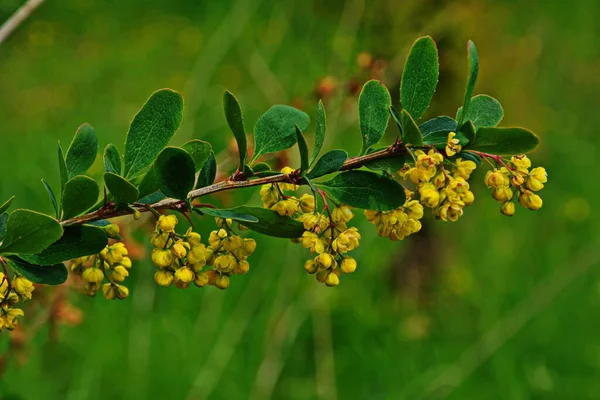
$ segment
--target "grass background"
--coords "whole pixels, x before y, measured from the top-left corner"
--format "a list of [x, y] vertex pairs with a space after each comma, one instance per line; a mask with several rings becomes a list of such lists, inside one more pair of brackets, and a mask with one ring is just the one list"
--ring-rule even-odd
[[[388, 61], [386, 80], [395, 97], [405, 54], [416, 37], [429, 33], [439, 43], [441, 67], [440, 85], [427, 116], [454, 113], [462, 99], [465, 69], [465, 42], [472, 38], [478, 46], [482, 66], [476, 92], [489, 94], [501, 100], [506, 114], [503, 124], [529, 127], [542, 137], [542, 145], [532, 156], [535, 165], [546, 166], [550, 181], [542, 193], [544, 208], [535, 214], [519, 208], [516, 217], [506, 219], [481, 183], [483, 175], [474, 177], [476, 202], [456, 225], [427, 220], [423, 232], [399, 244], [381, 240], [359, 215], [355, 222], [365, 237], [356, 253], [360, 268], [336, 289], [321, 287], [302, 271], [307, 251], [281, 240], [261, 238], [248, 275], [234, 280], [228, 291], [190, 289], [186, 291], [157, 288], [152, 279], [153, 267], [145, 261], [137, 262], [129, 279], [132, 297], [119, 303], [71, 292], [70, 300], [85, 313], [79, 326], [60, 328], [59, 340], [50, 340], [46, 327], [25, 345], [23, 362], [11, 358], [0, 381], [0, 399], [210, 398], [371, 399], [469, 398], [506, 399], [595, 399], [600, 391], [600, 285], [596, 180], [593, 175], [597, 144], [600, 50], [598, 46], [600, 5], [594, 1], [375, 1], [356, 0], [271, 2], [256, 0], [198, 2], [181, 0], [139, 1], [48, 0], [0, 49], [0, 199], [17, 194], [16, 206], [52, 212], [39, 178], [57, 186], [56, 140], [67, 146], [78, 125], [90, 121], [100, 136], [101, 146], [114, 141], [121, 149], [130, 119], [153, 90], [167, 86], [182, 92], [186, 100], [184, 122], [173, 142], [178, 145], [194, 137], [211, 141], [218, 151], [227, 147], [227, 131], [220, 104], [224, 88], [239, 96], [247, 120], [252, 122], [273, 103], [291, 103], [307, 95], [322, 76], [333, 75], [344, 81], [356, 72], [355, 55], [364, 49]], [[337, 98], [328, 105], [328, 149], [339, 145], [356, 151], [360, 143], [354, 103]], [[22, 2], [6, 0], [0, 4], [0, 19], [5, 20]], [[256, 191], [246, 190], [230, 201], [257, 201]], [[303, 107], [312, 113], [316, 102], [305, 101]], [[91, 173], [100, 175], [102, 166], [98, 161]], [[3, 335], [0, 347], [5, 352], [9, 343]], [[208, 220], [201, 229], [207, 233], [212, 225]]]

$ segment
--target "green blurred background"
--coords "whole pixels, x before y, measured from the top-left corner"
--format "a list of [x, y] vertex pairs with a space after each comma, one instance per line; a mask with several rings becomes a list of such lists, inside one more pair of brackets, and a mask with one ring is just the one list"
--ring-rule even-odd
[[[235, 278], [229, 290], [157, 288], [152, 279], [153, 267], [146, 261], [136, 262], [128, 281], [133, 293], [126, 301], [112, 302], [71, 291], [68, 299], [85, 314], [81, 324], [52, 331], [44, 326], [8, 362], [0, 381], [0, 399], [117, 399], [176, 398], [199, 399], [440, 399], [597, 399], [600, 395], [600, 281], [597, 213], [592, 209], [599, 189], [591, 183], [598, 143], [600, 72], [600, 4], [596, 1], [375, 1], [357, 0], [268, 2], [259, 0], [209, 1], [176, 0], [140, 1], [47, 0], [0, 48], [0, 200], [16, 195], [15, 205], [52, 213], [40, 177], [57, 186], [56, 141], [66, 146], [80, 123], [91, 122], [100, 136], [102, 146], [113, 141], [123, 150], [124, 136], [132, 116], [154, 90], [167, 86], [182, 92], [186, 100], [185, 120], [173, 143], [181, 144], [193, 137], [211, 141], [218, 152], [229, 142], [221, 106], [222, 91], [229, 89], [239, 97], [249, 126], [273, 103], [300, 103], [312, 115], [316, 101], [307, 98], [318, 80], [329, 74], [344, 82], [357, 74], [356, 55], [364, 50], [388, 62], [384, 79], [396, 99], [402, 65], [409, 46], [419, 35], [431, 34], [439, 45], [441, 68], [440, 85], [427, 116], [453, 114], [461, 101], [466, 70], [465, 42], [472, 38], [478, 45], [481, 67], [476, 93], [487, 93], [501, 100], [506, 114], [503, 124], [526, 126], [541, 135], [543, 145], [530, 157], [549, 171], [549, 182], [542, 192], [544, 207], [536, 214], [520, 208], [514, 218], [505, 218], [482, 184], [483, 173], [474, 177], [476, 202], [458, 223], [448, 224], [428, 219], [422, 232], [399, 244], [380, 239], [360, 215], [353, 220], [365, 238], [356, 253], [360, 268], [333, 290], [317, 283], [302, 269], [309, 252], [286, 241], [260, 237], [248, 276]], [[328, 104], [328, 148], [338, 145], [358, 150], [359, 139], [355, 103], [336, 96]], [[21, 4], [19, 0], [0, 1], [0, 20], [4, 20]], [[255, 189], [224, 200], [258, 202]], [[0, 353], [8, 351], [7, 335], [2, 334]], [[26, 332], [36, 321], [28, 317], [23, 323]], [[213, 223], [207, 219], [200, 230], [208, 233]], [[100, 159], [91, 172], [101, 176]]]

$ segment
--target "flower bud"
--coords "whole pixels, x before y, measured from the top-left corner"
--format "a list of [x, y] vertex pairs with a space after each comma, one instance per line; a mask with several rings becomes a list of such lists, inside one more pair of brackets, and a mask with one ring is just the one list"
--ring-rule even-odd
[[154, 278], [155, 282], [160, 286], [164, 287], [168, 287], [169, 286], [173, 283], [174, 279], [174, 275], [171, 271], [163, 270], [159, 270], [155, 272]]
[[305, 213], [310, 213], [314, 212], [315, 208], [315, 200], [314, 196], [305, 193], [300, 197], [299, 202], [299, 206], [301, 211]]
[[513, 216], [515, 213], [515, 205], [513, 202], [509, 201], [502, 204], [501, 209], [501, 213], [507, 216]]
[[525, 190], [519, 197], [519, 203], [524, 207], [534, 211], [540, 209], [543, 204], [541, 197], [535, 194], [528, 190]]
[[21, 296], [26, 299], [32, 299], [32, 293], [34, 289], [33, 283], [29, 280], [23, 276], [20, 275], [13, 279], [12, 284], [14, 290]]
[[341, 263], [340, 268], [342, 272], [348, 274], [348, 273], [352, 273], [356, 270], [357, 266], [357, 263], [355, 259], [351, 257], [347, 257], [343, 259]]
[[169, 267], [173, 262], [173, 255], [170, 250], [166, 249], [154, 249], [152, 252], [152, 262], [157, 266], [163, 268]]
[[188, 243], [189, 243], [193, 246], [201, 244], [201, 236], [199, 233], [195, 232], [192, 231], [192, 228], [189, 228], [185, 236], [186, 239]]
[[316, 273], [316, 279], [317, 281], [322, 283], [326, 280], [329, 273], [327, 270], [321, 270]]
[[182, 289], [188, 287], [190, 282], [191, 282], [195, 279], [195, 275], [193, 271], [188, 267], [182, 267], [175, 271], [174, 276], [174, 281], [177, 287]]
[[93, 284], [97, 284], [101, 283], [104, 279], [104, 275], [103, 271], [98, 268], [94, 267], [86, 269], [83, 273], [82, 278], [87, 282]]
[[108, 237], [113, 239], [118, 238], [120, 233], [120, 229], [118, 225], [114, 224], [108, 224], [104, 229]]
[[177, 217], [173, 215], [161, 215], [158, 220], [157, 225], [157, 226], [161, 231], [165, 233], [169, 233], [174, 232], [175, 228], [178, 223]]
[[162, 233], [158, 231], [154, 231], [151, 236], [151, 243], [154, 248], [159, 249], [163, 249], [166, 245], [167, 242], [170, 236], [166, 233]]
[[176, 242], [171, 249], [171, 252], [175, 258], [182, 258], [186, 256], [187, 252], [187, 250], [181, 242]]
[[339, 207], [335, 207], [333, 211], [332, 212], [332, 219], [334, 223], [346, 223], [352, 219], [354, 215], [349, 207], [344, 205], [340, 205]]
[[232, 253], [243, 247], [243, 241], [241, 237], [236, 235], [234, 235], [224, 239], [222, 244], [224, 249], [227, 251], [232, 252]]
[[214, 285], [220, 289], [227, 289], [230, 285], [230, 279], [229, 277], [225, 275], [220, 275], [222, 276], [217, 277]]
[[527, 179], [527, 188], [533, 191], [538, 191], [542, 189], [547, 181], [547, 174], [545, 168], [541, 167], [537, 167], [532, 170], [529, 175]]
[[136, 221], [137, 220], [141, 219], [141, 215], [142, 216], [140, 211], [136, 209], [135, 209], [133, 213], [133, 217]]
[[525, 178], [521, 175], [517, 173], [511, 176], [510, 181], [513, 186], [518, 187], [522, 185], [525, 181]]
[[513, 193], [509, 186], [498, 186], [493, 188], [492, 193], [492, 197], [496, 200], [500, 202], [506, 202], [512, 199], [513, 195]]
[[127, 298], [129, 295], [129, 289], [126, 287], [121, 285], [117, 285], [116, 288], [116, 297], [121, 300]]
[[325, 284], [330, 287], [338, 286], [340, 281], [338, 276], [334, 273], [329, 273], [326, 277]]
[[234, 274], [241, 275], [246, 274], [249, 270], [250, 266], [248, 262], [246, 260], [242, 260], [240, 261], [239, 261], [234, 271], [236, 273]]
[[124, 258], [120, 261], [120, 265], [124, 266], [125, 268], [130, 269], [132, 266], [132, 262], [130, 258], [128, 257], [122, 257]]
[[109, 300], [112, 300], [116, 298], [116, 288], [111, 283], [107, 283], [102, 286], [102, 291], [105, 298]]
[[209, 283], [209, 277], [207, 273], [203, 272], [196, 274], [196, 279], [195, 277], [194, 284], [198, 287], [203, 287]]
[[312, 260], [310, 260], [310, 259], [306, 261], [304, 265], [304, 269], [310, 274], [312, 274], [316, 273], [318, 269], [318, 265]]
[[221, 255], [215, 258], [214, 263], [214, 267], [221, 272], [225, 272], [226, 273], [231, 272], [235, 269], [237, 265], [237, 261], [234, 256], [227, 254], [225, 255]]
[[314, 262], [320, 271], [320, 269], [327, 269], [332, 266], [334, 262], [334, 258], [331, 254], [327, 253], [323, 253], [314, 258]]
[[206, 248], [203, 244], [199, 244], [194, 246], [187, 254], [187, 259], [188, 263], [194, 265], [195, 268], [201, 268], [206, 265], [207, 259], [207, 255]]
[[129, 274], [128, 270], [124, 267], [120, 265], [114, 267], [110, 275], [110, 278], [114, 281], [118, 283], [120, 283], [124, 281]]

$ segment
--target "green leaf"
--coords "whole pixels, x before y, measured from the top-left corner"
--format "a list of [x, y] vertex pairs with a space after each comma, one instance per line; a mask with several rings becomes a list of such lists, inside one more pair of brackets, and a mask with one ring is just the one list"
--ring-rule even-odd
[[332, 179], [326, 182], [318, 184], [340, 202], [354, 207], [371, 210], [391, 210], [403, 205], [406, 199], [404, 188], [397, 182], [381, 175], [372, 172], [360, 170], [355, 170], [340, 173]]
[[14, 257], [7, 257], [6, 260], [9, 266], [16, 272], [22, 275], [26, 278], [35, 283], [50, 285], [59, 285], [65, 282], [68, 277], [68, 271], [64, 264], [60, 263], [48, 266], [41, 266], [32, 264], [16, 256]]
[[[467, 121], [461, 126], [460, 131], [460, 133], [464, 134], [468, 142], [474, 142], [473, 141], [475, 140], [476, 136], [476, 129], [472, 121]], [[465, 145], [467, 142], [463, 143], [461, 141], [460, 145]]]
[[438, 53], [436, 45], [431, 37], [425, 36], [416, 40], [411, 49], [407, 58], [402, 75], [400, 90], [400, 94], [402, 107], [408, 111], [415, 119], [419, 119], [428, 108], [436, 88], [439, 77], [439, 70]]
[[476, 128], [485, 127], [495, 127], [500, 123], [504, 115], [504, 111], [500, 103], [494, 98], [485, 94], [481, 94], [471, 98], [468, 111], [468, 115], [463, 116], [462, 113], [463, 107], [458, 108], [456, 119], [464, 121], [472, 121]]
[[96, 157], [98, 150], [98, 140], [94, 129], [87, 122], [79, 127], [67, 151], [66, 158], [65, 158], [67, 169], [69, 174], [69, 178], [83, 174], [91, 167]]
[[397, 125], [401, 134], [403, 133], [402, 124], [400, 118], [400, 114], [396, 108], [392, 105], [391, 107], [390, 105], [389, 111], [390, 113]]
[[403, 168], [404, 164], [412, 160], [409, 154], [399, 154], [396, 155], [371, 161], [365, 163], [364, 166], [372, 170], [393, 172], [393, 173]]
[[[42, 178], [41, 180], [47, 192], [52, 204], [55, 211], [56, 217], [59, 218], [59, 210], [57, 201], [54, 193], [52, 189], [45, 179]], [[0, 211], [0, 215], [2, 213], [1, 209]]]
[[415, 147], [421, 147], [423, 144], [423, 138], [419, 128], [407, 110], [403, 109], [400, 116], [401, 121], [403, 129], [402, 132], [402, 140], [404, 144], [409, 144]]
[[108, 144], [105, 148], [103, 158], [106, 172], [112, 172], [118, 174], [116, 175], [121, 175], [122, 171], [122, 167], [121, 158], [118, 148], [113, 144]]
[[33, 264], [47, 266], [81, 257], [100, 253], [108, 245], [108, 239], [106, 233], [102, 228], [86, 225], [80, 225], [78, 226], [69, 226], [64, 229], [64, 233], [60, 239], [38, 254], [30, 255], [20, 255], [20, 258]]
[[126, 177], [133, 177], [153, 162], [156, 157], [168, 143], [179, 127], [182, 119], [183, 101], [181, 94], [169, 89], [162, 89], [153, 93], [132, 121], [127, 135], [124, 159]]
[[10, 206], [14, 200], [16, 196], [12, 196], [5, 202], [1, 205], [0, 206], [0, 214], [2, 214], [6, 211], [7, 211]]
[[440, 116], [429, 120], [425, 122], [419, 126], [421, 132], [424, 138], [433, 133], [442, 131], [448, 133], [452, 131], [456, 132], [457, 128], [457, 124], [455, 120], [447, 116]]
[[198, 177], [197, 188], [205, 187], [213, 184], [215, 180], [216, 176], [217, 168], [216, 160], [214, 152], [211, 152], [200, 173]]
[[271, 169], [270, 165], [266, 163], [257, 163], [253, 168], [253, 172], [256, 173], [268, 171]]
[[76, 216], [90, 209], [97, 202], [99, 195], [99, 186], [92, 178], [82, 175], [74, 177], [67, 182], [64, 189], [62, 197], [62, 201], [63, 219], [68, 219]]
[[227, 122], [236, 140], [238, 146], [240, 162], [240, 167], [244, 165], [247, 154], [247, 143], [246, 134], [243, 122], [243, 117], [240, 105], [236, 97], [231, 92], [227, 91], [224, 94], [223, 101], [224, 109]]
[[477, 155], [473, 153], [466, 151], [462, 152], [461, 152], [459, 156], [464, 160], [470, 160], [474, 162], [478, 165], [482, 165], [482, 161], [480, 157]]
[[326, 114], [324, 106], [320, 99], [317, 105], [315, 124], [315, 138], [313, 150], [310, 159], [310, 164], [312, 165], [316, 159], [323, 145], [325, 137], [326, 131]]
[[305, 174], [309, 167], [309, 160], [308, 149], [306, 141], [302, 132], [300, 128], [296, 124], [295, 129], [296, 127], [297, 142], [299, 150], [301, 163], [300, 170], [300, 174], [303, 175]]
[[302, 223], [289, 217], [284, 216], [280, 216], [277, 212], [260, 207], [254, 207], [242, 206], [230, 209], [231, 211], [256, 217], [259, 222], [246, 222], [240, 221], [240, 224], [252, 230], [265, 235], [283, 238], [300, 238], [305, 231]]
[[144, 176], [142, 180], [138, 185], [139, 197], [140, 199], [159, 190], [155, 175], [154, 168], [150, 168]]
[[507, 128], [487, 127], [478, 129], [476, 138], [474, 142], [468, 146], [467, 150], [475, 150], [495, 155], [508, 156], [523, 154], [527, 153], [535, 149], [539, 143], [538, 137], [532, 132], [524, 128], [512, 127]]
[[[432, 133], [425, 138], [424, 139], [424, 145], [431, 146], [441, 149], [445, 148], [447, 144], [449, 132], [443, 131], [439, 131]], [[456, 132], [455, 138], [458, 139], [461, 146], [465, 146], [469, 141], [467, 137], [461, 132]]]
[[134, 185], [124, 178], [112, 172], [106, 172], [104, 175], [104, 182], [107, 188], [114, 198], [117, 204], [128, 204], [133, 202], [138, 199], [140, 194], [138, 190]]
[[323, 155], [317, 162], [311, 170], [306, 176], [310, 179], [318, 178], [318, 177], [338, 171], [342, 167], [348, 156], [347, 152], [343, 150], [331, 150]]
[[6, 232], [6, 227], [9, 214], [5, 212], [5, 213], [0, 214], [0, 243], [3, 240]]
[[59, 141], [58, 146], [58, 155], [59, 169], [61, 184], [61, 194], [64, 189], [64, 187], [69, 178], [69, 175], [65, 159], [62, 148]]
[[195, 165], [192, 156], [186, 151], [180, 148], [174, 147], [168, 147], [161, 151], [154, 163], [154, 171], [157, 184], [161, 192], [170, 197], [185, 200], [189, 192], [194, 188], [195, 180]]
[[53, 217], [33, 211], [24, 209], [17, 209], [9, 215], [6, 225], [6, 231], [3, 242], [0, 246], [0, 253], [10, 253], [37, 254], [56, 241], [62, 236], [63, 230], [60, 224]]
[[231, 219], [242, 222], [246, 222], [255, 223], [259, 221], [257, 217], [249, 214], [240, 213], [239, 211], [235, 211], [231, 209], [217, 209], [206, 207], [196, 207], [195, 209], [207, 215], [220, 218], [227, 219]]
[[391, 104], [391, 97], [386, 87], [380, 82], [376, 80], [369, 80], [363, 87], [359, 97], [358, 107], [359, 119], [359, 123], [362, 135], [363, 145], [362, 144], [361, 154], [365, 154], [369, 147], [379, 142], [383, 136], [386, 130], [390, 116], [389, 111]]
[[295, 125], [298, 125], [303, 132], [306, 130], [310, 122], [309, 116], [305, 113], [293, 107], [285, 105], [274, 105], [259, 118], [254, 128], [255, 142], [255, 148], [252, 162], [262, 155], [287, 149], [296, 143], [296, 132]]
[[162, 192], [158, 191], [157, 191], [140, 198], [137, 202], [144, 204], [152, 204], [157, 202], [166, 198], [166, 197]]
[[194, 139], [187, 142], [183, 145], [181, 147], [191, 155], [195, 165], [195, 172], [199, 172], [202, 167], [208, 158], [212, 150], [211, 144], [205, 141]]
[[473, 41], [469, 40], [467, 44], [467, 55], [468, 63], [467, 76], [467, 80], [464, 98], [463, 112], [461, 118], [457, 119], [458, 126], [461, 127], [464, 121], [463, 119], [465, 115], [470, 115], [469, 109], [471, 100], [478, 75], [479, 69], [479, 62], [477, 50], [475, 45]]

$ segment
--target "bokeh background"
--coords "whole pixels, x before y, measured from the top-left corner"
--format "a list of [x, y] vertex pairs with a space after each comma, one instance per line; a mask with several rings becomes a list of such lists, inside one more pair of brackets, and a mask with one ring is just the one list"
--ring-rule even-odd
[[[483, 174], [474, 177], [476, 201], [459, 222], [448, 224], [428, 219], [422, 232], [398, 244], [379, 238], [360, 215], [354, 219], [364, 238], [356, 254], [360, 268], [333, 290], [317, 283], [302, 270], [307, 251], [286, 241], [260, 237], [248, 276], [235, 278], [229, 290], [158, 288], [152, 280], [153, 268], [146, 260], [137, 261], [128, 280], [132, 295], [125, 301], [111, 302], [69, 290], [60, 293], [69, 303], [67, 325], [47, 320], [46, 303], [55, 293], [41, 290], [17, 338], [0, 337], [3, 370], [0, 379], [0, 399], [136, 399], [159, 398], [214, 399], [478, 399], [597, 399], [600, 395], [600, 252], [595, 204], [598, 193], [594, 164], [598, 145], [600, 74], [600, 3], [596, 1], [448, 1], [271, 1], [255, 0], [193, 1], [189, 0], [125, 1], [47, 0], [0, 48], [0, 200], [17, 195], [16, 206], [52, 212], [40, 177], [57, 186], [56, 141], [67, 146], [80, 123], [91, 122], [100, 136], [101, 146], [113, 141], [123, 150], [124, 136], [133, 115], [153, 91], [166, 86], [181, 91], [186, 99], [184, 122], [173, 143], [199, 138], [211, 142], [227, 166], [229, 139], [221, 108], [221, 93], [228, 88], [240, 98], [249, 130], [258, 116], [274, 103], [295, 104], [312, 114], [317, 101], [313, 92], [325, 76], [335, 77], [339, 88], [327, 99], [328, 123], [327, 149], [338, 145], [356, 151], [360, 142], [353, 86], [365, 76], [357, 66], [356, 55], [365, 50], [381, 61], [381, 77], [396, 98], [404, 58], [414, 39], [426, 33], [434, 37], [440, 50], [441, 81], [427, 116], [454, 114], [462, 99], [466, 68], [465, 42], [472, 38], [478, 45], [481, 67], [476, 93], [488, 93], [503, 102], [506, 125], [526, 126], [539, 134], [543, 145], [530, 157], [550, 172], [542, 210], [535, 213], [519, 208], [516, 217], [506, 219], [482, 184]], [[255, 189], [215, 200], [224, 204], [259, 203]], [[23, 1], [0, 1], [0, 20], [6, 19]], [[99, 158], [91, 172], [99, 178], [103, 169]], [[202, 232], [212, 230], [212, 220], [200, 222]]]

